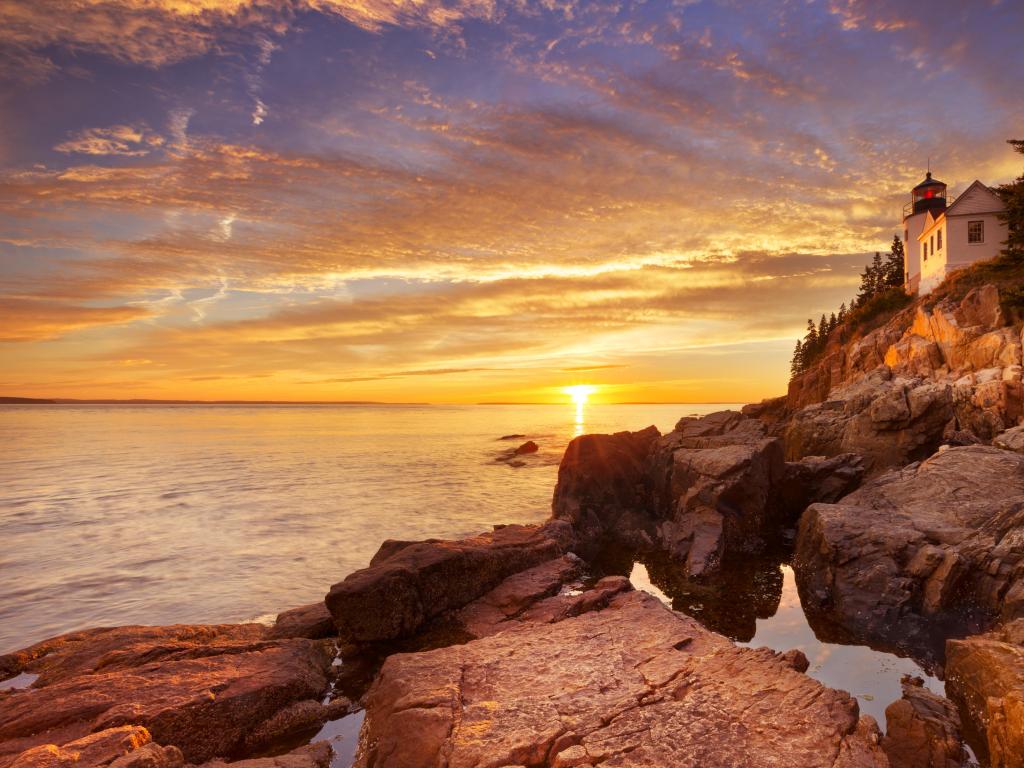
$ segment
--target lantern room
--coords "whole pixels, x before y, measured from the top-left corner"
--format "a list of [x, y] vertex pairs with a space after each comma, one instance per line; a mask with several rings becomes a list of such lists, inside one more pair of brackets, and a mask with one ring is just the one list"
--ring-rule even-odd
[[913, 188], [911, 204], [905, 212], [905, 216], [932, 211], [935, 216], [945, 210], [947, 203], [947, 185], [940, 181], [933, 179], [930, 170], [926, 175], [926, 179]]

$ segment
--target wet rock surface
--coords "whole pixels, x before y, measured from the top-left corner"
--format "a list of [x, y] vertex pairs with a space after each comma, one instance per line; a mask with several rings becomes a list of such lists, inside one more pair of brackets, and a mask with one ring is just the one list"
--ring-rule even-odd
[[1024, 620], [1019, 619], [989, 633], [947, 642], [946, 655], [947, 691], [959, 705], [964, 722], [976, 738], [971, 742], [981, 754], [989, 759], [992, 768], [1024, 768]]
[[333, 651], [328, 642], [303, 639], [261, 640], [266, 629], [258, 625], [215, 626], [130, 627], [88, 631], [59, 637], [12, 655], [24, 669], [38, 670], [40, 676], [31, 688], [6, 692], [0, 699], [0, 765], [9, 765], [20, 753], [38, 746], [68, 744], [96, 732], [123, 726], [142, 726], [158, 744], [179, 749], [188, 762], [199, 763], [217, 756], [228, 757], [244, 748], [246, 735], [294, 703], [320, 697], [326, 692]]
[[1013, 619], [1024, 611], [1024, 457], [990, 446], [950, 447], [925, 461], [880, 476], [835, 504], [813, 504], [806, 510], [800, 525], [794, 563], [805, 609], [845, 629], [857, 642], [904, 643], [911, 647], [928, 645], [944, 637], [985, 626], [998, 618]]
[[904, 676], [902, 683], [903, 697], [886, 708], [886, 734], [882, 741], [882, 746], [888, 757], [891, 765], [897, 768], [962, 768], [967, 758], [962, 742], [960, 719], [955, 707], [949, 700], [926, 689], [921, 678]]
[[368, 768], [434, 766], [442, 759], [450, 766], [500, 765], [582, 765], [765, 766], [783, 763], [806, 766], [888, 766], [873, 721], [859, 718], [856, 702], [844, 693], [830, 690], [793, 669], [793, 661], [771, 651], [742, 649], [640, 592], [616, 594], [604, 609], [565, 618], [553, 625], [525, 621], [477, 641], [423, 653], [391, 655], [370, 693], [357, 766]]

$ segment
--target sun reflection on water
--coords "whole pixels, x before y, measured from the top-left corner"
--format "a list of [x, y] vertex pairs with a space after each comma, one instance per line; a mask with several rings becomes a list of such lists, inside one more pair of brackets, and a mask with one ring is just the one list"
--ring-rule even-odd
[[564, 393], [569, 395], [576, 407], [575, 420], [575, 428], [574, 435], [578, 436], [582, 434], [584, 430], [584, 412], [588, 397], [596, 391], [596, 387], [589, 385], [575, 385], [563, 388]]

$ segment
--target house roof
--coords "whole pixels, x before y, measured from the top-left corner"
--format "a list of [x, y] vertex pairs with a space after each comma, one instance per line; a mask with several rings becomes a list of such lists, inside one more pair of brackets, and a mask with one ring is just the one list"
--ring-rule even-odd
[[1002, 211], [1005, 207], [999, 195], [992, 189], [978, 180], [974, 180], [956, 199], [953, 203], [946, 208], [946, 215], [958, 215], [958, 206], [962, 209], [968, 206], [968, 201], [989, 198], [991, 208], [983, 206], [981, 210], [976, 208], [965, 213], [969, 215], [977, 215], [981, 213], [993, 213]]
[[942, 222], [946, 215], [945, 211], [936, 216], [929, 210], [923, 223], [923, 228], [921, 233], [917, 238], [920, 243], [933, 232]]

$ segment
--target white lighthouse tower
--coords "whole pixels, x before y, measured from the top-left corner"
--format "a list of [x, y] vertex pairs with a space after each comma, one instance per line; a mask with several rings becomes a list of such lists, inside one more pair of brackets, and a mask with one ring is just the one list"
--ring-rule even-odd
[[903, 209], [903, 239], [905, 259], [905, 289], [911, 295], [917, 294], [921, 276], [922, 256], [917, 240], [923, 231], [929, 212], [932, 220], [937, 219], [947, 208], [947, 184], [932, 178], [929, 170], [924, 180], [912, 189], [912, 200]]

